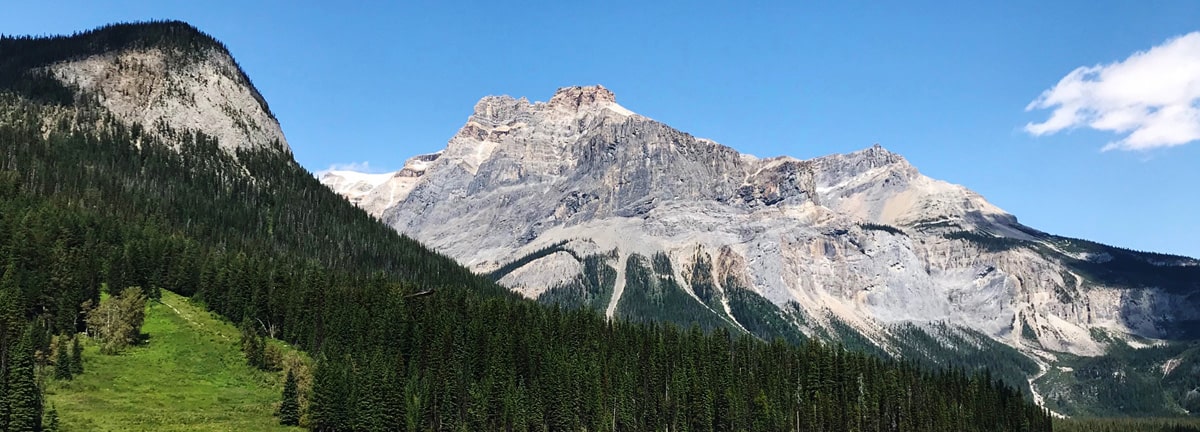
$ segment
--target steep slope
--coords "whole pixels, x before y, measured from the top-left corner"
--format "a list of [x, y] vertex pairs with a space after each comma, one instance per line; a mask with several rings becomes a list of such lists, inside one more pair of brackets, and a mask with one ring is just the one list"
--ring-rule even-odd
[[[495, 95], [481, 99], [464, 126], [418, 175], [406, 177], [405, 192], [368, 207], [390, 225], [528, 297], [568, 304], [587, 304], [612, 316], [673, 321], [748, 330], [763, 337], [832, 338], [897, 354], [911, 349], [910, 336], [900, 329], [913, 322], [919, 330], [944, 322], [965, 338], [977, 334], [1053, 363], [1058, 352], [1079, 356], [1102, 355], [1112, 341], [1094, 336], [1099, 331], [1121, 340], [1193, 338], [1200, 313], [1200, 264], [1194, 259], [1143, 254], [1050, 235], [1022, 226], [1015, 218], [966, 188], [925, 177], [903, 158], [876, 145], [861, 151], [806, 160], [783, 157], [760, 159], [674, 129], [621, 107], [608, 89], [598, 86], [562, 88], [546, 103]], [[380, 212], [378, 203], [396, 202]]]
[[77, 101], [100, 106], [126, 126], [136, 126], [158, 137], [169, 131], [199, 130], [216, 139], [225, 149], [271, 149], [291, 152], [281, 128], [264, 99], [223, 45], [208, 35], [180, 22], [160, 22], [136, 25], [111, 25], [69, 36], [42, 38], [4, 36], [0, 44], [0, 87], [41, 99], [68, 105]]

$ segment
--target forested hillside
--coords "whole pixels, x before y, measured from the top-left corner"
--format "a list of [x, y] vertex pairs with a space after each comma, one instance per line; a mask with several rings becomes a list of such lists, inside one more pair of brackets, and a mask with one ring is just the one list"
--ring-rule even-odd
[[[711, 333], [659, 324], [610, 321], [589, 309], [561, 310], [518, 299], [508, 291], [399, 235], [329, 191], [284, 153], [267, 151], [227, 151], [201, 132], [160, 129], [154, 134], [118, 122], [77, 94], [69, 104], [61, 97], [39, 98], [36, 87], [0, 93], [0, 245], [4, 260], [0, 288], [0, 430], [41, 430], [43, 409], [38, 377], [50, 368], [50, 336], [80, 332], [92, 326], [81, 312], [98, 301], [102, 289], [114, 294], [134, 286], [153, 299], [162, 287], [193, 298], [233, 322], [254, 323], [252, 331], [268, 334], [309, 352], [318, 361], [302, 423], [317, 430], [1050, 430], [1049, 417], [1020, 393], [979, 371], [934, 371], [814, 343], [767, 342], [718, 328]], [[0, 52], [34, 53], [43, 47], [86, 46], [107, 31], [120, 31], [136, 41], [138, 29], [181, 36], [195, 31], [181, 22], [116, 26], [42, 46], [35, 41], [0, 41]], [[199, 44], [185, 49], [222, 49], [219, 45]]]

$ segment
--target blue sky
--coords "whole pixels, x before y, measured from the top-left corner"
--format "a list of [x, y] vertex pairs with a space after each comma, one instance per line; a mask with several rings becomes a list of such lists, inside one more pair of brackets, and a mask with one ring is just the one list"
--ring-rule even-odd
[[[1200, 29], [1200, 1], [814, 2], [623, 2], [468, 3], [330, 2], [59, 2], [7, 2], [0, 17], [0, 33], [58, 35], [111, 22], [168, 18], [188, 21], [226, 43], [278, 115], [298, 161], [315, 172], [335, 164], [368, 162], [373, 170], [397, 169], [408, 156], [442, 149], [484, 94], [508, 94], [546, 101], [559, 86], [601, 83], [615, 92], [621, 105], [675, 127], [763, 157], [784, 154], [805, 158], [859, 149], [878, 143], [903, 155], [929, 176], [969, 186], [1036, 229], [1138, 249], [1200, 256], [1200, 191], [1200, 144], [1133, 146], [1133, 134], [1163, 130], [1148, 121], [1102, 128], [1117, 119], [1074, 118], [1032, 129], [1063, 107], [1095, 116], [1122, 100], [1072, 96], [1079, 86], [1061, 86], [1043, 109], [1025, 110], [1076, 68], [1111, 64]], [[1106, 80], [1103, 68], [1074, 81], [1098, 95], [1127, 81]], [[1160, 82], [1158, 74], [1183, 74], [1168, 62], [1133, 75], [1133, 82]], [[1200, 120], [1185, 115], [1174, 127], [1176, 141]], [[1177, 107], [1186, 112], [1197, 105], [1193, 97]], [[1142, 117], [1166, 109], [1151, 104]]]

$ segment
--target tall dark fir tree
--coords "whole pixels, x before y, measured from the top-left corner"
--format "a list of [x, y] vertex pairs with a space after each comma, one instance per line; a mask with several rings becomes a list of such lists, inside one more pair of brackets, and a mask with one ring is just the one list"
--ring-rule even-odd
[[300, 418], [300, 409], [299, 405], [297, 383], [293, 371], [289, 369], [286, 374], [280, 409], [280, 423], [284, 425], [298, 425]]

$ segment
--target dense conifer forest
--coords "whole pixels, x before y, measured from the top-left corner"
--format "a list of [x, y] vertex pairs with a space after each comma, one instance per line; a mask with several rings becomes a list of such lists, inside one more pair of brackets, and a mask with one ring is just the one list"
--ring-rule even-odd
[[[283, 398], [280, 419], [316, 430], [695, 431], [777, 430], [870, 431], [1040, 431], [1052, 429], [1049, 416], [1019, 392], [979, 370], [933, 370], [828, 345], [764, 340], [714, 325], [710, 331], [644, 322], [610, 321], [590, 308], [560, 308], [522, 299], [395, 232], [326, 189], [287, 154], [267, 151], [229, 153], [203, 134], [162, 128], [154, 133], [122, 125], [77, 97], [65, 105], [61, 93], [40, 97], [37, 88], [8, 86], [0, 96], [0, 353], [0, 430], [37, 431], [49, 426], [38, 382], [56, 370], [52, 347], [100, 324], [87, 320], [103, 292], [155, 299], [163, 288], [190, 297], [245, 329], [247, 347], [257, 346], [253, 338], [276, 337], [308, 352], [316, 359], [311, 394]], [[196, 40], [195, 30], [181, 23], [115, 26], [69, 38], [0, 40], [0, 54], [18, 51], [31, 58], [62, 58], [117, 33], [139, 41], [139, 30]], [[224, 49], [218, 44], [179, 45], [189, 50]], [[259, 367], [278, 367], [260, 358]]]

